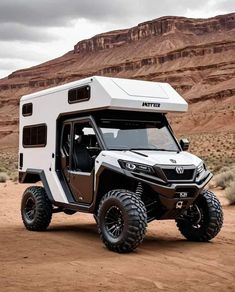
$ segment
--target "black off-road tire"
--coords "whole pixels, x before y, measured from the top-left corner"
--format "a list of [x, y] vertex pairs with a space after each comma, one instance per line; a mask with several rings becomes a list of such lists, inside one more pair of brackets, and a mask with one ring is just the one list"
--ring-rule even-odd
[[191, 221], [186, 219], [186, 217], [182, 219], [176, 219], [177, 226], [181, 233], [184, 237], [191, 241], [198, 241], [205, 242], [210, 240], [214, 238], [218, 234], [222, 227], [223, 223], [223, 211], [220, 203], [216, 197], [214, 193], [207, 190], [204, 190], [198, 197], [194, 203], [194, 207], [197, 206], [201, 213], [202, 220], [198, 222], [198, 226], [194, 226], [194, 225]]
[[[125, 253], [133, 251], [143, 240], [146, 232], [147, 222], [147, 216], [146, 209], [144, 204], [139, 197], [136, 196], [136, 194], [127, 190], [112, 190], [107, 193], [102, 199], [100, 203], [97, 216], [98, 226], [98, 230], [101, 238], [107, 248], [113, 251], [121, 253]], [[117, 227], [114, 231], [121, 234], [111, 235], [112, 223], [109, 218], [111, 218], [120, 228]], [[115, 222], [115, 214], [118, 218]], [[116, 226], [114, 222], [113, 226]]]
[[52, 215], [52, 205], [43, 187], [33, 186], [26, 189], [23, 195], [21, 203], [21, 214], [23, 222], [26, 228], [31, 231], [42, 231], [46, 230], [49, 225], [51, 221]]

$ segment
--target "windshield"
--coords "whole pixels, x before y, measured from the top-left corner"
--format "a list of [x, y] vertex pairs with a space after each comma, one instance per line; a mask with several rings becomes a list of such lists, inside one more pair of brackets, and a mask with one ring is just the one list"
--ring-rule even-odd
[[127, 149], [132, 150], [150, 150], [173, 151], [179, 151], [179, 148], [175, 140], [169, 130], [166, 124], [161, 121], [144, 121], [122, 120], [114, 120], [109, 119], [105, 120], [100, 120], [98, 124], [99, 128], [103, 135], [103, 138], [108, 149], [113, 150], [123, 150]]

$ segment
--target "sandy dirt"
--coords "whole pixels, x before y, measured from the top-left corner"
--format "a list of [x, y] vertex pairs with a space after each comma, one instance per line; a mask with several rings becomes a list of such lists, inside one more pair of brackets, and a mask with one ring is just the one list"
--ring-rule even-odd
[[153, 222], [149, 224], [146, 238], [141, 246], [134, 253], [122, 255], [111, 252], [104, 247], [99, 238], [93, 216], [84, 214], [77, 214], [70, 216], [60, 213], [54, 215], [49, 229], [45, 232], [29, 232], [24, 229], [20, 216], [20, 205], [21, 195], [26, 186], [9, 182], [0, 186], [0, 291], [133, 291], [235, 291], [235, 207], [224, 207], [225, 221], [221, 232], [211, 243], [194, 243], [186, 241], [177, 230], [173, 221]]

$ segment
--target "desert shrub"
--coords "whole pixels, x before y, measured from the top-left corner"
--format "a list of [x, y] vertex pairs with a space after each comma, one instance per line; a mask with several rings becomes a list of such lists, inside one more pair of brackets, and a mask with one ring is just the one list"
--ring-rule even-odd
[[7, 170], [4, 166], [0, 166], [0, 173], [5, 173]]
[[219, 186], [223, 189], [224, 189], [229, 186], [232, 181], [235, 181], [235, 172], [231, 170], [227, 171], [226, 171], [222, 173], [217, 174], [214, 178], [214, 180], [215, 186]]
[[225, 197], [227, 198], [230, 203], [231, 204], [235, 204], [235, 181], [231, 182], [229, 186], [225, 189]]
[[[216, 166], [212, 165], [211, 166], [212, 168], [214, 173], [222, 172], [221, 171], [221, 165], [214, 165]], [[228, 170], [229, 170], [229, 169], [228, 168]]]
[[8, 178], [7, 174], [3, 172], [0, 172], [0, 183], [5, 183]]
[[222, 166], [224, 167], [220, 167], [219, 172], [221, 173], [230, 171], [230, 168], [227, 166]]
[[10, 175], [10, 179], [14, 182], [17, 182], [18, 180], [18, 173], [15, 172]]

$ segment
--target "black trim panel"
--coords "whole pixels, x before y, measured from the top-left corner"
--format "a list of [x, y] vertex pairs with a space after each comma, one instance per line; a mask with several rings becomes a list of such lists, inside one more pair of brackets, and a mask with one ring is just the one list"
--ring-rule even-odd
[[27, 169], [26, 172], [19, 172], [19, 182], [22, 183], [34, 183], [40, 181], [42, 181], [42, 183], [44, 187], [49, 199], [52, 203], [53, 205], [64, 208], [65, 209], [69, 209], [77, 211], [89, 212], [88, 207], [80, 204], [67, 203], [59, 202], [55, 201], [53, 197], [46, 178], [45, 173], [43, 170], [39, 169]]
[[48, 184], [45, 174], [44, 170], [38, 169], [27, 169], [26, 172], [19, 172], [19, 182], [22, 183], [33, 183], [37, 182], [41, 180], [42, 182], [49, 199], [50, 199], [51, 202], [54, 202], [54, 200]]
[[22, 169], [23, 167], [23, 153], [19, 153], [19, 168]]

